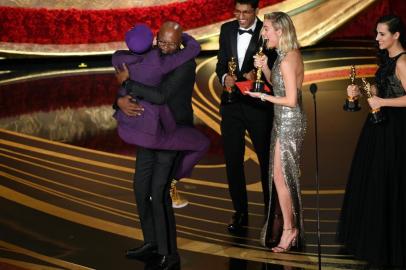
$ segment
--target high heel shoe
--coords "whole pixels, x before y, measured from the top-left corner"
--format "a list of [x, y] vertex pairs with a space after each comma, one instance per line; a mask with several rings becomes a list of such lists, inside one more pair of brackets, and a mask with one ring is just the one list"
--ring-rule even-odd
[[[294, 227], [290, 227], [292, 228], [284, 228], [283, 231], [291, 231], [295, 230], [296, 231], [295, 235], [290, 241], [287, 247], [283, 247], [280, 245], [281, 243], [280, 241], [277, 247], [272, 248], [272, 252], [278, 253], [282, 253], [287, 252], [293, 247], [291, 246], [297, 246], [297, 237], [299, 233], [297, 229]], [[282, 234], [281, 240], [283, 239], [283, 235]]]

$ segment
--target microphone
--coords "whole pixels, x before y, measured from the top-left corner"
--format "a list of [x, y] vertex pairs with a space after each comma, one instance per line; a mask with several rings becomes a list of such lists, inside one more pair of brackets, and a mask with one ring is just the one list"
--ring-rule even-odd
[[316, 84], [312, 83], [309, 88], [310, 91], [313, 97], [314, 113], [314, 123], [315, 145], [315, 160], [316, 166], [315, 170], [316, 190], [316, 203], [317, 225], [317, 243], [318, 263], [318, 269], [321, 270], [321, 242], [320, 219], [320, 190], [319, 171], [318, 138], [318, 132], [317, 113], [316, 96], [317, 88], [318, 88]]
[[310, 93], [311, 91], [312, 95], [315, 95], [317, 91], [318, 88], [316, 84], [314, 83], [313, 82], [310, 86]]

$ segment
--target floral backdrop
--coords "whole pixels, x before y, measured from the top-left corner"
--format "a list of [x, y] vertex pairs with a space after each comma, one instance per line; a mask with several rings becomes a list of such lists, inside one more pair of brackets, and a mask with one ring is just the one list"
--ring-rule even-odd
[[[189, 0], [160, 6], [121, 9], [97, 10], [59, 9], [0, 7], [0, 41], [5, 42], [49, 44], [75, 44], [98, 43], [121, 41], [126, 31], [138, 22], [144, 22], [156, 31], [165, 20], [173, 20], [179, 22], [186, 29], [191, 29], [232, 18], [233, 12], [234, 0]], [[272, 5], [283, 0], [261, 0], [260, 7]]]
[[[160, 6], [140, 7], [121, 9], [97, 10], [63, 9], [25, 8], [0, 6], [0, 42], [48, 44], [80, 44], [114, 42], [122, 40], [125, 32], [137, 22], [143, 22], [148, 24], [155, 32], [163, 21], [170, 20], [178, 21], [187, 29], [192, 29], [232, 18], [234, 0], [189, 0]], [[367, 37], [374, 37], [374, 24], [377, 18], [384, 14], [394, 13], [402, 17], [406, 22], [406, 6], [403, 0], [381, 0], [375, 2], [366, 10], [362, 12], [353, 19], [330, 36], [330, 38]], [[269, 6], [283, 0], [261, 0], [260, 7]]]

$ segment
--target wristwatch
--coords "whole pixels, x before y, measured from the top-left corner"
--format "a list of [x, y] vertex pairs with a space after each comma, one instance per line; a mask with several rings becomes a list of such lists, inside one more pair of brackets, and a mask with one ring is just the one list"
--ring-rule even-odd
[[122, 82], [121, 86], [125, 89], [128, 89], [126, 87], [130, 80], [131, 79], [126, 79], [126, 80]]

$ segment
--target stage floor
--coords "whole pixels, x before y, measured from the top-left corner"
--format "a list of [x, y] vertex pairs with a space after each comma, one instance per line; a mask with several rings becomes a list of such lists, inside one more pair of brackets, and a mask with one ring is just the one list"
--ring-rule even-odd
[[[132, 178], [134, 167], [135, 147], [126, 145], [117, 136], [111, 106], [117, 86], [108, 58], [82, 57], [61, 59], [0, 59], [1, 110], [0, 115], [0, 237], [0, 269], [143, 269], [142, 262], [124, 259], [124, 250], [141, 244], [142, 234], [132, 190]], [[248, 234], [242, 238], [229, 235], [226, 228], [233, 211], [227, 188], [220, 130], [219, 101], [221, 89], [214, 72], [216, 61], [215, 53], [206, 52], [198, 58], [197, 78], [193, 100], [196, 126], [211, 139], [211, 149], [195, 169], [192, 178], [183, 180], [177, 185], [180, 191], [190, 202], [187, 207], [175, 210], [182, 269], [231, 269], [317, 269], [317, 235], [315, 138], [314, 103], [308, 87], [313, 82], [319, 87], [316, 95], [317, 107], [319, 159], [321, 245], [323, 269], [365, 269], [365, 264], [350, 257], [334, 239], [348, 171], [359, 133], [368, 112], [365, 100], [361, 102], [362, 110], [355, 113], [344, 112], [343, 108], [351, 65], [356, 65], [359, 84], [361, 76], [371, 79], [376, 69], [375, 51], [372, 42], [337, 42], [303, 49], [306, 72], [305, 84], [302, 89], [308, 125], [305, 141], [301, 181], [306, 233], [306, 243], [304, 251], [275, 254], [260, 246], [258, 238], [264, 217], [257, 162], [249, 137], [247, 141], [245, 166], [249, 193], [249, 219]]]

